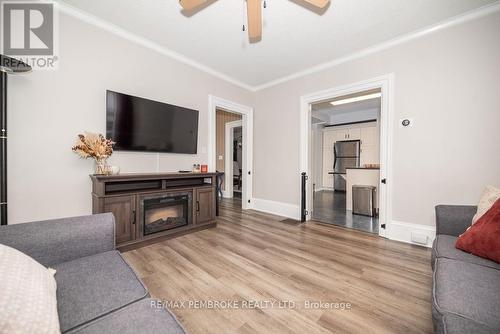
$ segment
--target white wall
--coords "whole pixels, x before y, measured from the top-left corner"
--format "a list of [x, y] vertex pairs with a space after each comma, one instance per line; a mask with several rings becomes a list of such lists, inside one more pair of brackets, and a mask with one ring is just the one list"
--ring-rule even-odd
[[60, 22], [60, 68], [56, 71], [34, 72], [26, 76], [9, 76], [9, 150], [8, 154], [9, 180], [9, 223], [14, 223], [91, 213], [91, 183], [88, 175], [93, 172], [93, 165], [91, 160], [81, 160], [71, 151], [76, 135], [86, 130], [105, 133], [105, 91], [108, 89], [195, 109], [200, 111], [199, 128], [198, 155], [188, 155], [141, 153], [115, 153], [110, 162], [120, 166], [123, 172], [176, 171], [180, 169], [190, 169], [193, 163], [208, 163], [206, 149], [208, 134], [207, 110], [209, 93], [243, 104], [250, 104], [252, 100], [251, 93], [205, 73], [61, 13]]
[[[393, 164], [393, 179], [387, 180], [393, 184], [393, 220], [409, 224], [434, 225], [434, 206], [439, 203], [471, 204], [476, 203], [484, 186], [488, 184], [500, 185], [500, 132], [498, 128], [500, 121], [500, 46], [498, 34], [500, 30], [500, 12], [443, 30], [389, 49], [260, 91], [255, 95], [254, 197], [299, 206], [299, 122], [300, 96], [315, 92], [380, 76], [389, 73], [395, 73], [395, 86]], [[414, 127], [402, 128], [397, 125], [399, 118], [414, 117]], [[287, 131], [274, 131], [276, 124]]]

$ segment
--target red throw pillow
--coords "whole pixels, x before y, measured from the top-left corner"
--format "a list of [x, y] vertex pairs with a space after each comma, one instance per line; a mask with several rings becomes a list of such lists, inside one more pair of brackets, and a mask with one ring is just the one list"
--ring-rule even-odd
[[500, 198], [493, 205], [475, 224], [470, 227], [458, 238], [455, 246], [459, 249], [484, 258], [490, 259], [500, 264]]

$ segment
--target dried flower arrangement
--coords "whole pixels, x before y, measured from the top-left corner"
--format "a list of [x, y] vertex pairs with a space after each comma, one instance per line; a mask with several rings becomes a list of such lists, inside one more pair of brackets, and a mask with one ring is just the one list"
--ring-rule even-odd
[[72, 151], [79, 155], [83, 159], [93, 158], [96, 163], [96, 174], [109, 174], [110, 171], [106, 163], [107, 158], [108, 158], [112, 155], [114, 142], [110, 140], [105, 138], [102, 134], [98, 134], [89, 132], [85, 132], [85, 134], [79, 134], [77, 138], [76, 144], [72, 147]]

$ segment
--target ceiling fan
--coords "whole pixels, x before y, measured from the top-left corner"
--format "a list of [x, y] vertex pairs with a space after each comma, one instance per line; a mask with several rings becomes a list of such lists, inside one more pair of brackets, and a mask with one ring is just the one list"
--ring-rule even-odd
[[[257, 41], [261, 39], [262, 33], [262, 0], [246, 0], [247, 6], [247, 20], [249, 39], [252, 41]], [[194, 10], [202, 6], [207, 4], [211, 0], [179, 0], [180, 4], [184, 10], [189, 11]], [[326, 7], [331, 0], [301, 0], [318, 9], [322, 9]]]

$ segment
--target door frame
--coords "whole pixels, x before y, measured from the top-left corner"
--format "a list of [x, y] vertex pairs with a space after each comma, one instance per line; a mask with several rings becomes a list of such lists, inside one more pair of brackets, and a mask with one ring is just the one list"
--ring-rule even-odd
[[243, 189], [242, 194], [242, 209], [251, 209], [253, 204], [252, 174], [253, 158], [253, 108], [228, 100], [212, 95], [208, 95], [208, 147], [207, 151], [208, 155], [208, 166], [210, 171], [215, 171], [216, 167], [216, 110], [219, 109], [242, 115], [243, 150], [242, 155], [242, 185]]
[[[393, 117], [394, 99], [394, 74], [390, 73], [385, 75], [362, 81], [335, 87], [325, 90], [301, 96], [300, 103], [300, 171], [305, 173], [310, 176], [312, 161], [311, 132], [311, 104], [338, 97], [368, 90], [380, 88], [382, 93], [381, 102], [380, 131], [380, 160], [381, 164], [379, 186], [379, 235], [385, 237], [390, 227], [392, 216], [392, 192], [393, 188], [392, 165]], [[312, 212], [312, 206], [313, 192], [311, 182], [307, 182], [306, 209], [308, 212]], [[386, 179], [388, 184], [382, 184], [382, 179]], [[307, 215], [307, 220], [311, 220], [311, 215]], [[381, 228], [381, 224], [385, 224], [385, 229]]]
[[[239, 120], [237, 121], [229, 122], [225, 124], [225, 161], [224, 159], [225, 166], [224, 171], [225, 169], [224, 182], [225, 188], [222, 192], [225, 198], [231, 198], [234, 196], [233, 187], [233, 162], [234, 138], [234, 129], [243, 126], [243, 120]], [[231, 157], [230, 159], [227, 157]]]

